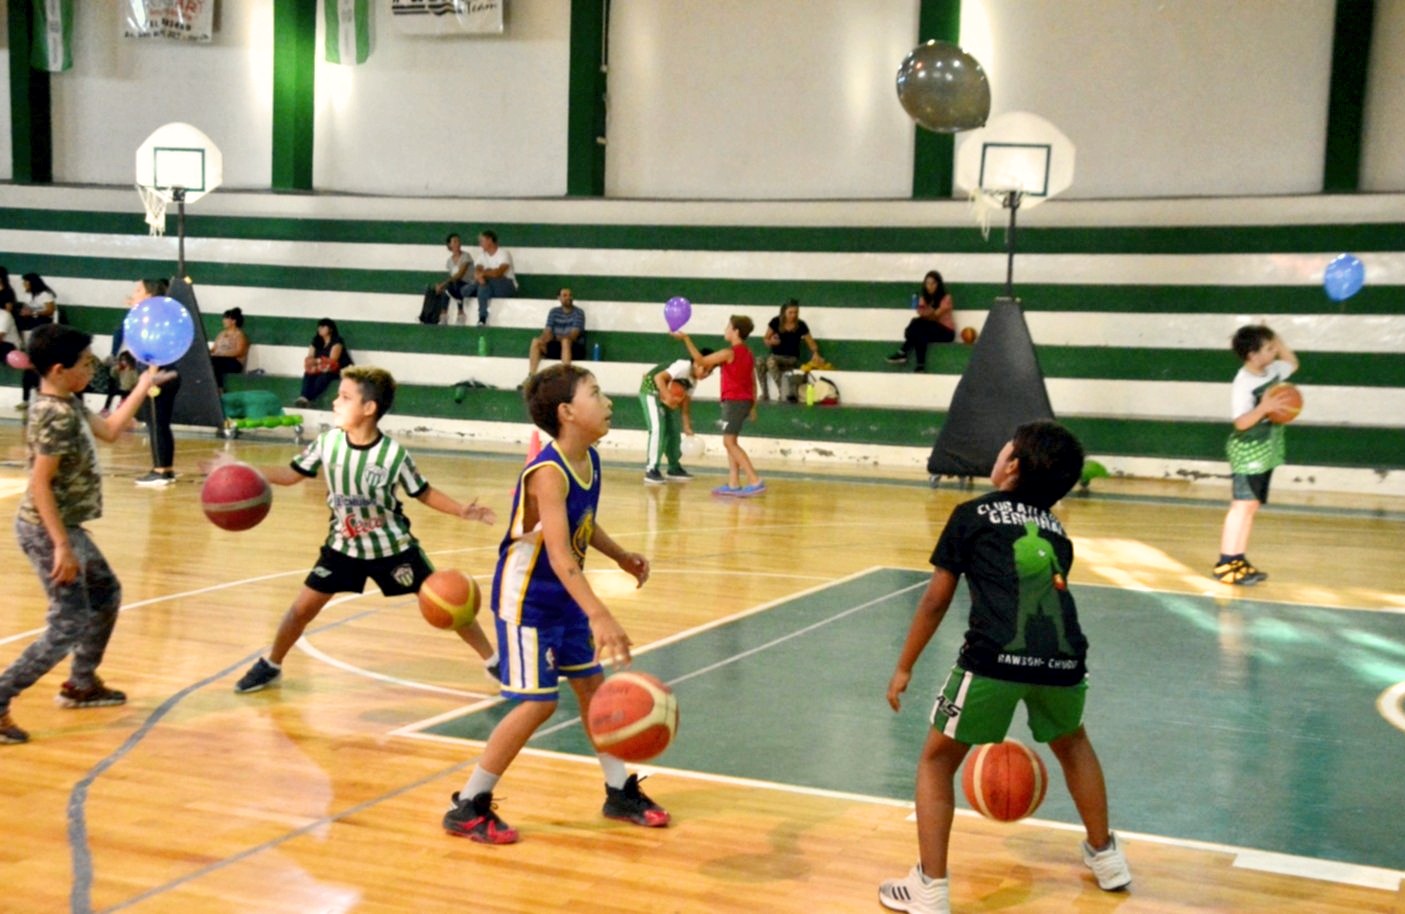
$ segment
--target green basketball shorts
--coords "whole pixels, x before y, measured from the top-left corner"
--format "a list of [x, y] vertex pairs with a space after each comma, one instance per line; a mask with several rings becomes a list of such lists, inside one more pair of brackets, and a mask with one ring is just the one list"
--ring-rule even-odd
[[1073, 732], [1081, 725], [1087, 690], [1086, 680], [1071, 686], [1054, 686], [1006, 681], [981, 676], [954, 666], [935, 704], [931, 716], [932, 727], [950, 738], [969, 745], [1001, 742], [1005, 738], [1017, 707], [1022, 701], [1025, 705], [1030, 728], [1036, 741], [1046, 743]]

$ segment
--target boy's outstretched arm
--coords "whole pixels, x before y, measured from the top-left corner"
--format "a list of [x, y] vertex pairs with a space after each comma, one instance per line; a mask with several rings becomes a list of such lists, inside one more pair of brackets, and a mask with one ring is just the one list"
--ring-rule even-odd
[[944, 618], [954, 594], [958, 576], [945, 569], [936, 567], [926, 589], [919, 601], [905, 642], [887, 690], [887, 700], [894, 711], [900, 710], [900, 697], [910, 682], [912, 669]]
[[530, 473], [525, 484], [527, 497], [533, 500], [542, 530], [543, 542], [551, 568], [568, 593], [577, 603], [588, 619], [596, 645], [597, 656], [601, 661], [622, 665], [630, 663], [630, 639], [601, 600], [595, 595], [571, 549], [569, 520], [566, 509], [567, 483], [560, 473], [540, 470]]
[[680, 331], [674, 331], [672, 335], [684, 343], [687, 348], [694, 363], [703, 368], [714, 368], [719, 365], [732, 362], [734, 354], [730, 347], [726, 347], [713, 352], [707, 356], [703, 356], [700, 351], [687, 334]]
[[496, 519], [495, 512], [487, 506], [478, 505], [476, 498], [468, 504], [463, 504], [432, 486], [428, 486], [416, 497], [421, 503], [437, 511], [467, 520], [477, 520], [485, 524], [493, 524]]
[[642, 554], [631, 552], [618, 545], [603, 529], [597, 526], [593, 531], [590, 546], [613, 560], [622, 569], [636, 578], [638, 587], [642, 587], [649, 577], [650, 567], [648, 559]]
[[151, 366], [141, 373], [135, 386], [119, 404], [117, 409], [106, 417], [91, 417], [89, 423], [94, 435], [105, 442], [110, 443], [117, 441], [146, 399], [158, 371], [158, 366]]
[[[300, 483], [310, 478], [287, 465], [253, 466], [269, 483], [274, 485], [289, 486]], [[214, 457], [199, 462], [198, 467], [201, 472], [208, 475], [220, 467], [240, 462], [227, 452], [217, 452]]]

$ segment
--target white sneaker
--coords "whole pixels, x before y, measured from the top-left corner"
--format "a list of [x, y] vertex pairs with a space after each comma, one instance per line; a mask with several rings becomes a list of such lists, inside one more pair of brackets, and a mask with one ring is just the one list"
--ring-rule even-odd
[[950, 914], [948, 891], [948, 879], [927, 880], [922, 872], [920, 864], [916, 864], [905, 878], [885, 881], [879, 887], [879, 901], [887, 909], [917, 914]]
[[1127, 861], [1115, 834], [1110, 834], [1110, 842], [1104, 850], [1095, 852], [1085, 840], [1082, 844], [1083, 861], [1093, 872], [1101, 889], [1111, 891], [1123, 889], [1130, 885], [1132, 878]]

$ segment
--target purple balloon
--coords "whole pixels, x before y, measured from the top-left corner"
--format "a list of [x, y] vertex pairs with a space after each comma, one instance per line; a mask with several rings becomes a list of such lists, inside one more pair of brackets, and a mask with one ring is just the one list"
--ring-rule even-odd
[[664, 311], [666, 322], [671, 332], [676, 332], [686, 324], [691, 317], [691, 302], [686, 298], [679, 296], [674, 296], [667, 301]]
[[14, 349], [7, 354], [6, 359], [7, 364], [12, 368], [18, 370], [26, 370], [32, 367], [30, 360], [26, 353], [18, 349]]

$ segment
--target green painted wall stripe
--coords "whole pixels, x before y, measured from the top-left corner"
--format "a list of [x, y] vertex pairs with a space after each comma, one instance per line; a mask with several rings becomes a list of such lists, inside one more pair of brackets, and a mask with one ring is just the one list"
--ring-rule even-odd
[[1323, 191], [1329, 193], [1355, 192], [1359, 189], [1364, 117], [1372, 36], [1376, 5], [1375, 0], [1336, 0], [1323, 181]]
[[[986, 242], [975, 227], [910, 228], [623, 225], [500, 223], [494, 224], [507, 247], [557, 247], [579, 249], [830, 252], [913, 253], [1004, 253], [1003, 242], [996, 233]], [[1214, 226], [1154, 228], [1126, 227], [1020, 228], [1020, 254], [1264, 254], [1405, 251], [1405, 222], [1360, 225]], [[457, 223], [432, 221], [218, 216], [187, 214], [189, 236], [272, 240], [402, 244], [414, 240], [437, 244]], [[0, 227], [47, 231], [145, 235], [147, 231], [136, 203], [130, 213], [12, 208], [0, 208]]]
[[[936, 199], [951, 198], [954, 186], [954, 136], [935, 133], [916, 126], [912, 196], [921, 199]], [[959, 44], [961, 0], [921, 0], [919, 5], [918, 44], [932, 39]]]
[[[314, 101], [316, 50], [315, 44], [317, 7], [316, 0], [274, 0], [273, 37], [272, 161], [271, 188], [276, 191], [310, 191], [313, 187], [313, 159], [315, 108]], [[192, 230], [187, 220], [187, 233]]]
[[598, 197], [604, 195], [606, 147], [597, 140], [606, 135], [605, 93], [607, 76], [603, 70], [605, 41], [608, 29], [606, 0], [571, 0], [568, 103], [567, 167], [566, 194], [573, 197]]
[[[1220, 383], [1227, 385], [1240, 365], [1229, 350], [1204, 350], [1039, 345], [1039, 361], [1047, 378]], [[524, 328], [428, 327], [419, 325], [338, 319], [339, 329], [355, 348], [446, 355], [464, 355], [473, 351], [479, 334], [487, 334], [493, 354], [524, 353], [538, 331]], [[1294, 379], [1305, 384], [1386, 388], [1405, 387], [1405, 353], [1331, 353], [1313, 352]], [[909, 370], [888, 366], [882, 358], [894, 349], [890, 341], [822, 340], [825, 357], [844, 370], [903, 373]], [[588, 333], [589, 343], [600, 343], [605, 360], [616, 362], [657, 362], [659, 334], [593, 330]], [[308, 318], [248, 315], [245, 330], [261, 345], [305, 346], [311, 335]], [[121, 308], [63, 305], [67, 322], [91, 334], [109, 334], [124, 313]], [[954, 345], [929, 348], [928, 373], [957, 376], [964, 372], [972, 350], [968, 346]], [[222, 327], [218, 314], [204, 314], [206, 334], [212, 339]]]
[[[1163, 286], [1022, 284], [1019, 291], [1026, 312], [1077, 312], [1126, 313], [1130, 321], [1139, 313], [1218, 314], [1264, 313], [1273, 315], [1320, 314], [1405, 314], [1405, 286], [1369, 285], [1346, 302], [1331, 302], [1317, 286]], [[520, 275], [521, 297], [552, 299], [561, 286], [572, 286], [588, 308], [588, 300], [635, 302], [652, 307], [674, 295], [685, 294], [695, 302], [757, 307], [769, 312], [788, 297], [795, 296], [807, 307], [846, 308], [905, 308], [914, 285], [904, 282], [715, 279], [710, 277], [632, 277], [544, 274]], [[427, 270], [360, 270], [251, 264], [189, 262], [189, 272], [200, 284], [405, 295], [409, 311], [418, 309], [413, 290], [423, 289]], [[94, 258], [0, 251], [0, 263], [21, 263], [45, 276], [128, 280], [134, 275], [168, 275], [173, 265], [167, 260]], [[1000, 284], [952, 283], [950, 287], [958, 310], [985, 310], [1002, 288]], [[62, 287], [57, 289], [63, 304], [88, 304], [64, 301]]]
[[30, 0], [10, 0], [8, 5], [9, 97], [11, 121], [12, 181], [18, 184], [47, 184], [53, 181], [50, 73], [32, 68], [32, 36], [35, 26], [33, 6]]

